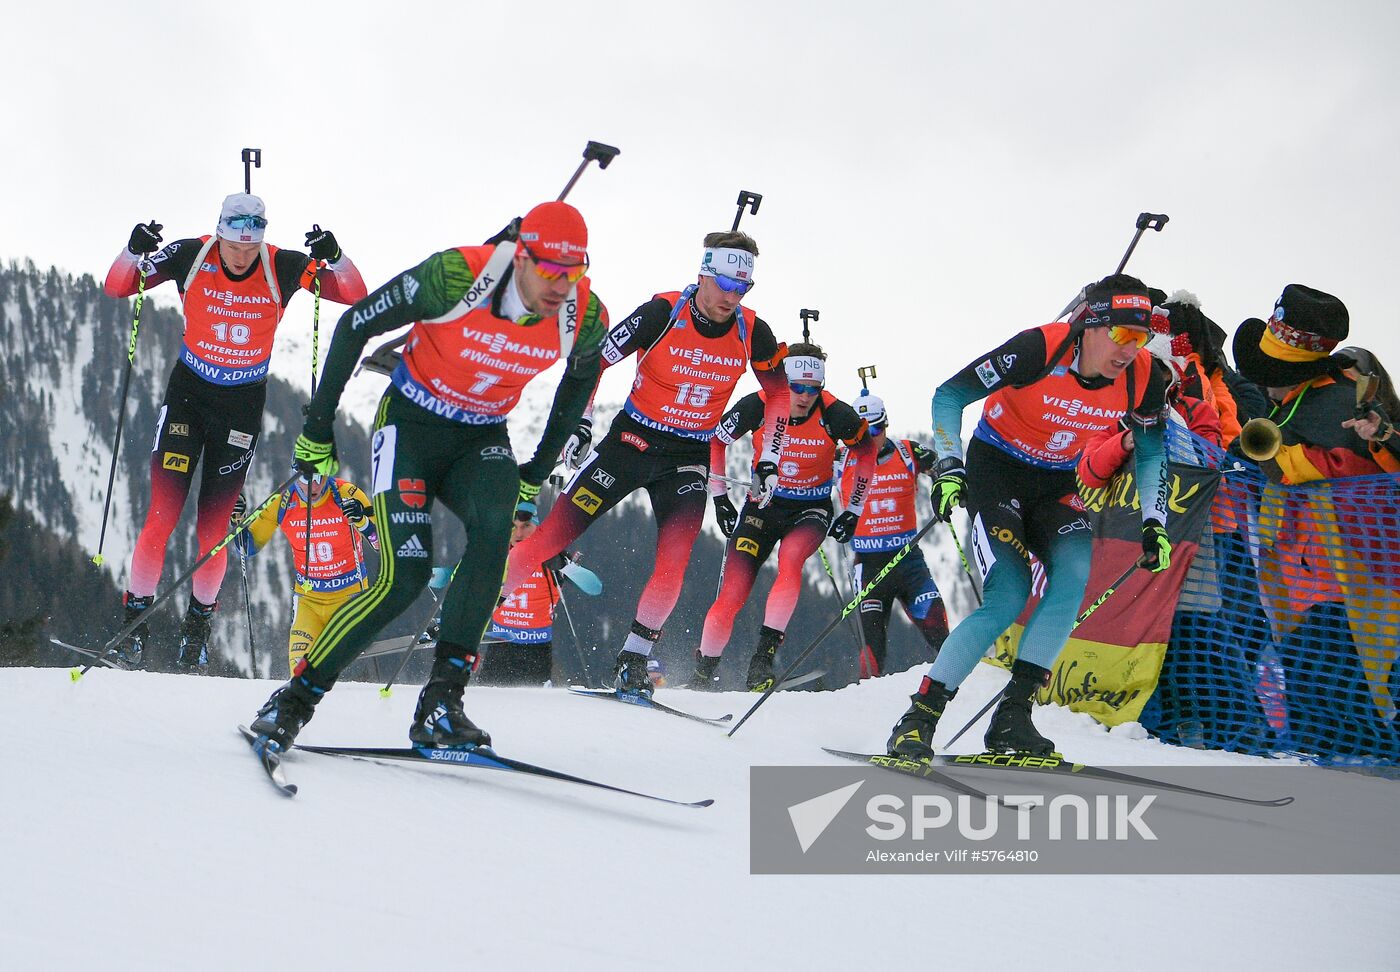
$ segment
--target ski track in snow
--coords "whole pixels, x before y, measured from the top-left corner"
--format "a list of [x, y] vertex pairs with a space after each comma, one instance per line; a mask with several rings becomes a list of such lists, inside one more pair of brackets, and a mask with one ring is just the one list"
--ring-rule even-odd
[[[903, 706], [916, 671], [833, 692], [778, 694], [731, 740], [719, 729], [549, 690], [472, 688], [467, 708], [506, 755], [666, 797], [717, 800], [710, 809], [692, 810], [489, 771], [379, 765], [294, 753], [284, 763], [302, 793], [289, 801], [270, 787], [234, 726], [248, 720], [276, 683], [96, 670], [74, 685], [62, 669], [0, 669], [0, 736], [6, 743], [0, 831], [0, 950], [6, 970], [70, 968], [116, 969], [385, 968], [749, 969], [910, 967], [1081, 969], [1112, 955], [1133, 968], [1385, 969], [1394, 967], [1400, 878], [1334, 876], [749, 876], [748, 779], [750, 765], [837, 764], [819, 746], [877, 749]], [[302, 739], [326, 745], [404, 745], [417, 687], [403, 686], [386, 702], [371, 683], [344, 683], [326, 699]], [[1073, 759], [1117, 765], [1253, 762], [1254, 758], [1170, 748], [1122, 729], [1109, 733], [1084, 716], [1050, 707], [1036, 712], [1040, 724]], [[662, 691], [658, 698], [699, 714], [743, 713], [755, 696]], [[941, 742], [1001, 681], [984, 665], [952, 709]]]

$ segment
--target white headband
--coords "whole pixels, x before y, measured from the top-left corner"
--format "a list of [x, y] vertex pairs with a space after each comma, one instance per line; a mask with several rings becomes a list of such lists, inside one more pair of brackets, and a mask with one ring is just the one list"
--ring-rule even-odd
[[786, 373], [789, 382], [824, 384], [825, 362], [816, 356], [806, 355], [796, 356], [790, 355], [785, 358]]
[[719, 247], [706, 247], [699, 274], [712, 277], [721, 275], [752, 283], [753, 279], [755, 255], [743, 249]]

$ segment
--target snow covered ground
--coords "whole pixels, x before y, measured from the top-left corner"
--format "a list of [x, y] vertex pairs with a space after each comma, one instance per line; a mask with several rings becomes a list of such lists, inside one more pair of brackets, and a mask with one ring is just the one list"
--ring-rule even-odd
[[[492, 733], [503, 754], [682, 800], [716, 798], [708, 810], [677, 808], [520, 776], [405, 764], [400, 768], [300, 754], [285, 763], [302, 793], [288, 801], [268, 785], [233, 725], [249, 720], [274, 683], [95, 670], [75, 685], [58, 669], [0, 669], [0, 862], [0, 967], [7, 969], [677, 969], [998, 968], [1074, 969], [1112, 965], [1130, 968], [1393, 969], [1400, 965], [1400, 877], [749, 876], [748, 773], [750, 765], [828, 763], [819, 746], [878, 748], [917, 678], [912, 672], [832, 693], [778, 695], [731, 740], [719, 729], [548, 689], [470, 689], [467, 711]], [[403, 746], [417, 688], [405, 686], [383, 701], [372, 684], [344, 683], [322, 705], [303, 742]], [[1170, 749], [1130, 731], [1106, 732], [1084, 716], [1052, 708], [1037, 713], [1038, 724], [1074, 759], [1121, 766], [1252, 760], [1248, 757]], [[657, 698], [705, 714], [743, 713], [754, 697], [662, 691]], [[995, 671], [975, 673], [948, 719], [950, 731], [999, 685]]]

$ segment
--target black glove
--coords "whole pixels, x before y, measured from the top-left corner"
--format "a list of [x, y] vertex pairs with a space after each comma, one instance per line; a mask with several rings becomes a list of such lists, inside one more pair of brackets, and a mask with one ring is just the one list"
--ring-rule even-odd
[[247, 509], [245, 497], [242, 493], [239, 493], [235, 501], [231, 515], [231, 522], [238, 523], [244, 518]]
[[852, 539], [858, 522], [858, 515], [853, 511], [847, 510], [836, 517], [827, 534], [839, 543], [846, 544]]
[[327, 230], [323, 230], [316, 224], [306, 234], [305, 244], [309, 249], [312, 259], [333, 263], [341, 257], [341, 251], [333, 233]]
[[367, 515], [367, 510], [361, 501], [354, 497], [348, 497], [342, 500], [341, 509], [346, 520], [357, 526]]
[[712, 497], [718, 524], [723, 534], [726, 538], [732, 537], [738, 524], [740, 514], [726, 493]]
[[132, 231], [127, 248], [132, 254], [139, 255], [148, 254], [156, 251], [162, 242], [161, 231], [164, 227], [153, 220], [146, 224], [137, 224]]

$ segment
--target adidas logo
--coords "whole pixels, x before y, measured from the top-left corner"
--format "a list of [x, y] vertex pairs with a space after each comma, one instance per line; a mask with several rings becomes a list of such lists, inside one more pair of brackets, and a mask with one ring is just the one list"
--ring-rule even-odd
[[416, 533], [414, 533], [396, 550], [396, 555], [400, 557], [408, 557], [426, 559], [429, 557], [429, 553], [420, 541]]

